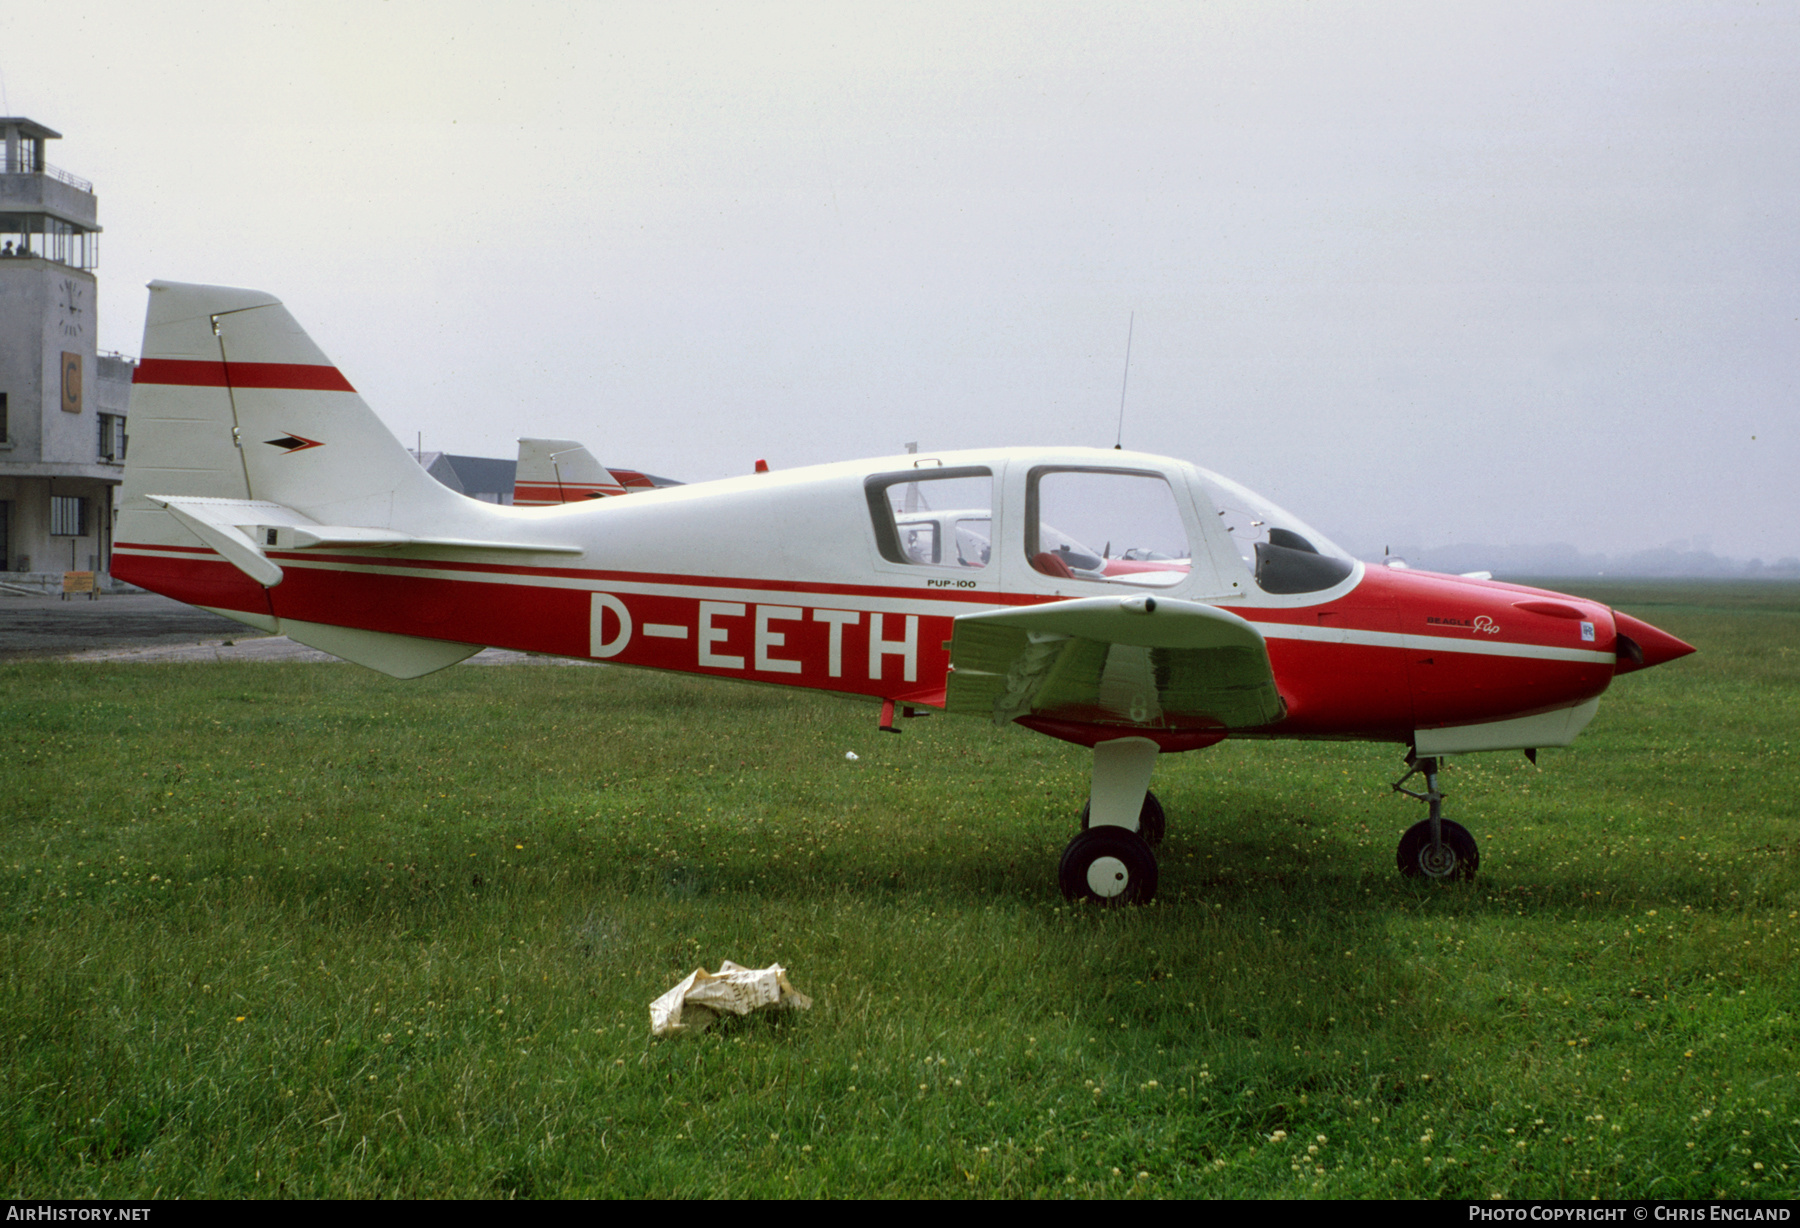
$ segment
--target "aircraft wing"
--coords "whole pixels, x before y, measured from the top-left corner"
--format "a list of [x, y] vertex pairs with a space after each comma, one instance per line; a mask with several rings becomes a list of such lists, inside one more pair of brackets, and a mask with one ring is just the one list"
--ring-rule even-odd
[[1271, 724], [1285, 714], [1262, 634], [1245, 619], [1219, 608], [1191, 601], [1136, 595], [1086, 598], [965, 615], [955, 619], [945, 710], [989, 716], [999, 725], [1028, 716], [1150, 729], [1247, 728]]

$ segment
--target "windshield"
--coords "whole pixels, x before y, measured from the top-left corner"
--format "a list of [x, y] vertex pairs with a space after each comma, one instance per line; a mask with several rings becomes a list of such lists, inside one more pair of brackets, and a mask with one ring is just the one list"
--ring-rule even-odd
[[1274, 595], [1321, 591], [1340, 582], [1354, 571], [1354, 560], [1343, 549], [1303, 521], [1237, 483], [1206, 470], [1199, 470], [1202, 485], [1243, 563], [1261, 589]]

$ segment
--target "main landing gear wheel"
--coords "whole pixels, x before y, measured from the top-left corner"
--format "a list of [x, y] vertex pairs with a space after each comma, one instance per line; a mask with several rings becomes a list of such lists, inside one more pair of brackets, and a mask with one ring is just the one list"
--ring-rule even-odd
[[1441, 842], [1435, 850], [1432, 843], [1431, 822], [1428, 818], [1413, 825], [1404, 835], [1398, 846], [1397, 859], [1399, 871], [1405, 876], [1440, 881], [1469, 880], [1474, 878], [1478, 867], [1478, 850], [1476, 841], [1466, 829], [1454, 821], [1440, 818]]
[[[1165, 812], [1154, 794], [1146, 791], [1139, 817], [1138, 835], [1153, 848], [1159, 846], [1163, 841], [1166, 829]], [[1090, 830], [1091, 800], [1084, 804], [1080, 819], [1080, 826], [1083, 831]]]
[[1059, 866], [1059, 884], [1065, 897], [1071, 900], [1088, 899], [1104, 905], [1140, 904], [1150, 902], [1157, 888], [1158, 871], [1155, 855], [1143, 838], [1125, 828], [1107, 825], [1087, 829], [1075, 836], [1066, 847]]

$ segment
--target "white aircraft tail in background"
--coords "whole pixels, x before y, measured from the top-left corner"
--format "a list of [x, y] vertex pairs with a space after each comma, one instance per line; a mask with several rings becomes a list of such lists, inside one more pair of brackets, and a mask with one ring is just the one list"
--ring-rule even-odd
[[513, 502], [515, 506], [548, 506], [627, 494], [626, 487], [579, 442], [571, 440], [521, 438], [518, 442], [518, 457]]
[[683, 484], [677, 481], [632, 470], [602, 466], [584, 446], [573, 440], [520, 438], [513, 502], [515, 506], [549, 506], [623, 495]]

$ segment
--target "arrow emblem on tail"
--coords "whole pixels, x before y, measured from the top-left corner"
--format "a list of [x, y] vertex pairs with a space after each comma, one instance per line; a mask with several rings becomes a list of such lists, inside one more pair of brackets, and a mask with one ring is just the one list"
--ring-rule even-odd
[[267, 444], [281, 448], [288, 454], [315, 447], [323, 446], [322, 441], [313, 440], [291, 433], [283, 437], [266, 441]]

